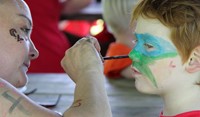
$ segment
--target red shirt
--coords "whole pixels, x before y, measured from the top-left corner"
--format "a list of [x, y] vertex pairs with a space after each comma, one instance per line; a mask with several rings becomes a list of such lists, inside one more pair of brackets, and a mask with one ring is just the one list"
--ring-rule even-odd
[[62, 8], [62, 6], [60, 2], [59, 4], [59, 0], [25, 0], [29, 6], [30, 8], [33, 20], [33, 31], [31, 36], [32, 40], [39, 52], [39, 57], [31, 62], [31, 67], [29, 68], [29, 72], [64, 72], [60, 64], [60, 62], [64, 55], [66, 50], [71, 46], [66, 38], [58, 28], [58, 26], [60, 15]]
[[192, 111], [183, 113], [173, 116], [163, 116], [161, 112], [161, 114], [160, 117], [200, 117], [200, 110], [195, 110], [197, 111]]

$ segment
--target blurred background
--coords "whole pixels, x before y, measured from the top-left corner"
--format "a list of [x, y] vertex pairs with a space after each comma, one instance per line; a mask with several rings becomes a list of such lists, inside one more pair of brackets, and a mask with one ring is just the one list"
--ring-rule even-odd
[[60, 29], [64, 32], [65, 35], [69, 40], [72, 46], [78, 39], [79, 39], [85, 36], [91, 35], [97, 38], [100, 44], [102, 49], [101, 52], [102, 55], [105, 56], [107, 49], [110, 43], [115, 41], [115, 40], [112, 34], [108, 32], [106, 25], [102, 17], [102, 9], [101, 0], [96, 0], [87, 7], [81, 10], [79, 13], [71, 15], [62, 15], [61, 17], [60, 26], [59, 24]]

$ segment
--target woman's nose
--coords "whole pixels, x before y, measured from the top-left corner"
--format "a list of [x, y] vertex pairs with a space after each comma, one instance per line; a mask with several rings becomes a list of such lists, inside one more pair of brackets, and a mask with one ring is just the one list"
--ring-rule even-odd
[[36, 48], [32, 42], [32, 40], [30, 45], [31, 47], [30, 46], [30, 51], [29, 56], [31, 60], [38, 58], [39, 54], [38, 50]]

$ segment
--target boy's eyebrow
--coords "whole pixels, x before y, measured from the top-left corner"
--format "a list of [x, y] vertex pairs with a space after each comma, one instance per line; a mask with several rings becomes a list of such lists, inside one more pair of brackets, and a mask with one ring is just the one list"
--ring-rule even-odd
[[18, 16], [22, 17], [28, 20], [29, 23], [32, 28], [32, 22], [31, 21], [26, 15], [22, 14], [18, 14]]

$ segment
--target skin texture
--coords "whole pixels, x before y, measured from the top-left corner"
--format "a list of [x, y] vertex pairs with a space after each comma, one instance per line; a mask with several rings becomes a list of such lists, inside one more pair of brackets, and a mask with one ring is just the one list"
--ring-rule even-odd
[[[22, 87], [26, 85], [28, 78], [26, 73], [30, 64], [31, 60], [36, 59], [39, 54], [31, 40], [30, 37], [33, 25], [31, 15], [28, 7], [23, 0], [0, 0], [0, 23], [1, 21], [0, 34], [1, 38], [0, 39], [0, 53], [1, 57], [0, 62], [1, 67], [0, 68], [0, 117], [60, 117], [60, 115], [37, 104], [18, 91], [16, 88]], [[67, 51], [65, 56], [62, 61], [62, 66], [70, 76], [72, 80], [76, 83], [76, 88], [74, 96], [74, 102], [72, 102], [72, 106], [64, 112], [64, 117], [110, 117], [112, 116], [110, 107], [108, 101], [106, 91], [104, 85], [104, 81], [102, 69], [103, 69], [102, 62], [99, 55], [100, 48], [96, 39], [87, 37], [87, 38], [81, 39], [71, 48]], [[93, 63], [89, 63], [87, 56], [93, 61]], [[76, 72], [80, 70], [79, 74]], [[93, 70], [95, 68], [99, 69]], [[75, 61], [79, 61], [78, 63]], [[81, 62], [85, 64], [81, 64]]]

